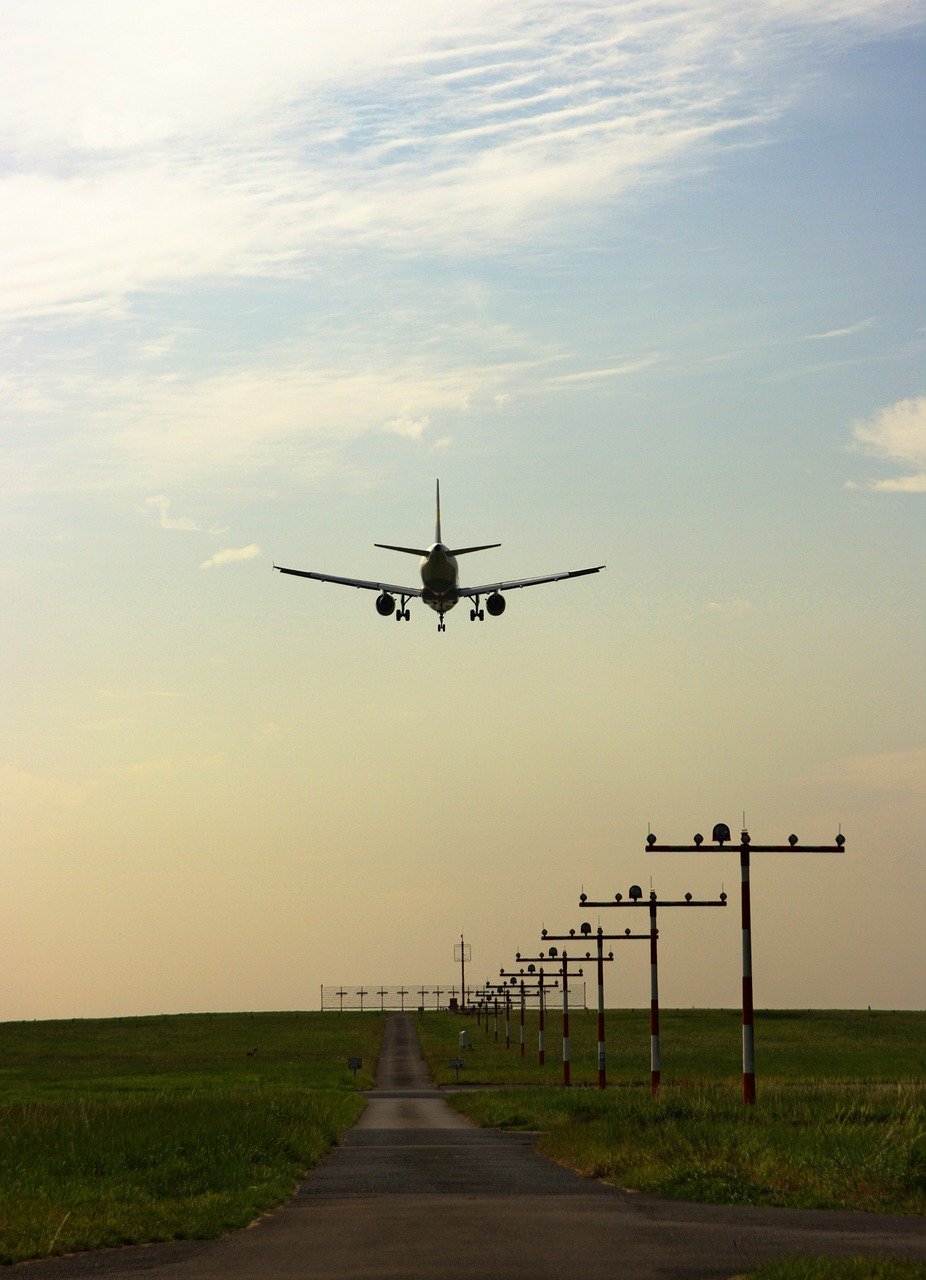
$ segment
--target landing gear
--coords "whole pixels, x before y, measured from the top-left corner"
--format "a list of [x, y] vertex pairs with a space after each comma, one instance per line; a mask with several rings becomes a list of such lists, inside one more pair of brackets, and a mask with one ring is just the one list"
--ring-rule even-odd
[[444, 620], [444, 616], [441, 612], [439, 616], [438, 628], [438, 632], [442, 632], [446, 631], [446, 626]]
[[403, 595], [401, 598], [401, 602], [399, 607], [395, 612], [395, 617], [397, 621], [410, 621], [410, 613], [406, 606], [409, 597]]
[[474, 596], [474, 606], [470, 611], [470, 621], [484, 621], [484, 610], [480, 609], [479, 596]]

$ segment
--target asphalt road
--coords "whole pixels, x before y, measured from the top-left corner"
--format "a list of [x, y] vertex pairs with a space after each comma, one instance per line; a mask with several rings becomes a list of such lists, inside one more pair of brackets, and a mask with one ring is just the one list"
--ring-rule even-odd
[[534, 1153], [531, 1137], [477, 1129], [450, 1110], [430, 1081], [409, 1014], [388, 1019], [375, 1088], [362, 1118], [338, 1146], [310, 1175], [287, 1204], [249, 1228], [210, 1242], [182, 1242], [105, 1251], [7, 1268], [7, 1275], [38, 1280], [99, 1276], [114, 1280], [142, 1275], [154, 1280], [541, 1280], [728, 1280], [770, 1260], [786, 1256], [870, 1254], [926, 1261], [926, 1224], [919, 1218], [868, 1214], [702, 1206], [629, 1193], [578, 1177]]

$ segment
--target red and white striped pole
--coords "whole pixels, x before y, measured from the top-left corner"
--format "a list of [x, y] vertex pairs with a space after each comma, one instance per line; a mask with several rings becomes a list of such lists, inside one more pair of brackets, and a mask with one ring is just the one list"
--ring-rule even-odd
[[756, 1104], [755, 1052], [751, 936], [750, 865], [750, 837], [744, 829], [741, 834], [740, 858], [741, 874], [741, 905], [743, 968], [742, 985], [743, 1103]]
[[563, 1083], [564, 1087], [569, 1087], [571, 1083], [570, 1072], [570, 1049], [569, 1016], [568, 960], [567, 953], [563, 950], [562, 957], [563, 995]]
[[525, 1053], [525, 1005], [526, 1001], [524, 980], [522, 979], [520, 983], [520, 1020], [519, 1025], [520, 1047], [520, 1056], [524, 1059]]
[[604, 998], [603, 929], [599, 926], [597, 936], [597, 983], [598, 987], [597, 998], [597, 1027], [598, 1039], [597, 1046], [598, 1088], [603, 1091], [606, 1087], [605, 1032]]
[[542, 967], [539, 970], [539, 1005], [538, 1028], [538, 1065], [543, 1066], [545, 1063], [545, 1032], [544, 1021], [545, 1006], [544, 983], [544, 971]]
[[658, 990], [657, 909], [656, 902], [651, 894], [649, 905], [650, 929], [651, 1002], [651, 1091], [654, 1096], [658, 1096], [660, 1089], [659, 1005]]

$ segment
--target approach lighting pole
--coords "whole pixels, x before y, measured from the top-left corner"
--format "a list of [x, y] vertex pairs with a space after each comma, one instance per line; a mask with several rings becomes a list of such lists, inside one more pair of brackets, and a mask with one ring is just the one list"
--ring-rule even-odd
[[384, 1012], [384, 1000], [385, 996], [388, 992], [388, 989], [382, 987], [375, 993], [380, 996], [381, 1002], [381, 1012]]
[[[569, 965], [582, 964], [576, 957], [570, 959], [565, 949], [560, 953], [556, 947], [550, 947], [547, 954], [541, 953], [539, 957], [530, 958], [543, 963], [557, 960], [562, 981], [563, 1019], [562, 1029], [563, 1047], [563, 1085], [568, 1088], [571, 1084], [571, 1055], [569, 1009]], [[583, 967], [573, 970], [574, 976], [583, 976], [584, 972]], [[521, 956], [517, 954], [516, 959], [521, 960]]]
[[472, 955], [470, 944], [465, 943], [463, 934], [461, 933], [459, 943], [454, 945], [454, 960], [459, 962], [461, 967], [461, 987], [460, 1004], [461, 1010], [465, 1010], [466, 1004], [465, 966], [467, 961], [471, 961]]
[[[508, 976], [512, 982], [520, 978], [522, 989], [522, 999], [525, 991], [536, 991], [538, 995], [538, 1066], [545, 1066], [545, 992], [559, 987], [558, 979], [549, 982], [545, 978], [543, 965], [537, 968], [534, 963], [527, 963], [526, 968], [522, 968], [515, 974], [510, 971], [500, 970], [500, 977]], [[522, 1044], [523, 1042], [523, 1020], [522, 1022]], [[520, 953], [515, 957], [520, 960]]]
[[840, 830], [833, 845], [808, 846], [800, 844], [797, 836], [792, 834], [785, 845], [752, 845], [748, 831], [742, 829], [739, 845], [730, 844], [731, 834], [728, 825], [720, 823], [714, 826], [712, 833], [713, 846], [705, 848], [701, 833], [695, 835], [691, 845], [660, 845], [652, 832], [647, 837], [646, 847], [648, 852], [725, 852], [737, 850], [740, 856], [741, 880], [742, 966], [743, 1102], [748, 1105], [755, 1105], [756, 1093], [752, 964], [750, 880], [750, 852], [838, 853], [843, 851], [845, 839]]
[[408, 990], [404, 988], [399, 988], [397, 992], [400, 998], [400, 1006], [401, 1012], [404, 1012], [404, 1000], [405, 996], [409, 994]]
[[[485, 985], [487, 990], [492, 990], [495, 994], [496, 1019], [497, 1018], [498, 1000], [499, 994], [504, 998], [505, 1006], [505, 1037], [506, 1049], [510, 1049], [511, 1045], [510, 1028], [510, 1016], [511, 1008], [510, 987], [504, 983], [491, 983], [487, 980]], [[498, 1040], [497, 1023], [495, 1039]]]
[[345, 989], [339, 988], [335, 994], [339, 997], [339, 1014], [343, 1013], [343, 1000], [344, 996], [349, 993]]
[[517, 973], [501, 969], [499, 977], [509, 979], [509, 988], [519, 988], [519, 1054], [522, 1060], [525, 1056], [525, 1019], [526, 997], [526, 986], [522, 970]]
[[580, 895], [580, 905], [599, 908], [634, 907], [648, 907], [650, 928], [649, 936], [650, 948], [651, 1001], [650, 1010], [651, 1068], [651, 1090], [654, 1097], [660, 1092], [661, 1072], [659, 1013], [657, 909], [661, 907], [694, 907], [705, 906], [722, 907], [726, 905], [726, 894], [722, 893], [717, 900], [695, 901], [689, 892], [682, 901], [658, 901], [656, 893], [651, 890], [648, 901], [644, 900], [642, 887], [633, 884], [629, 889], [628, 900], [624, 900], [622, 894], [617, 893], [612, 901], [590, 902], [584, 892]]
[[[614, 960], [613, 950], [605, 957], [603, 950], [603, 941], [649, 940], [650, 934], [633, 934], [629, 929], [623, 934], [605, 935], [600, 925], [595, 935], [597, 947], [596, 959], [597, 971], [597, 1022], [598, 1040], [597, 1047], [598, 1089], [606, 1089], [605, 1036], [604, 995], [604, 963]], [[541, 934], [545, 939], [557, 941], [569, 941], [575, 938], [575, 930], [570, 930], [569, 935], [549, 935], [545, 929]], [[592, 935], [591, 925], [585, 921], [580, 928], [580, 934], [587, 940]], [[591, 953], [586, 951], [586, 959], [591, 959]]]

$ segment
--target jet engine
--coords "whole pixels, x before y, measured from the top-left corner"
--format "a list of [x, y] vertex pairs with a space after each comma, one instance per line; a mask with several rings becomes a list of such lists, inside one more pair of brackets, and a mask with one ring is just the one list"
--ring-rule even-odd
[[394, 611], [396, 606], [394, 597], [386, 592], [383, 592], [377, 597], [375, 602], [377, 611], [381, 616], [390, 616]]
[[505, 611], [506, 605], [506, 601], [500, 593], [494, 592], [485, 600], [485, 608], [491, 615], [496, 617], [501, 615]]

